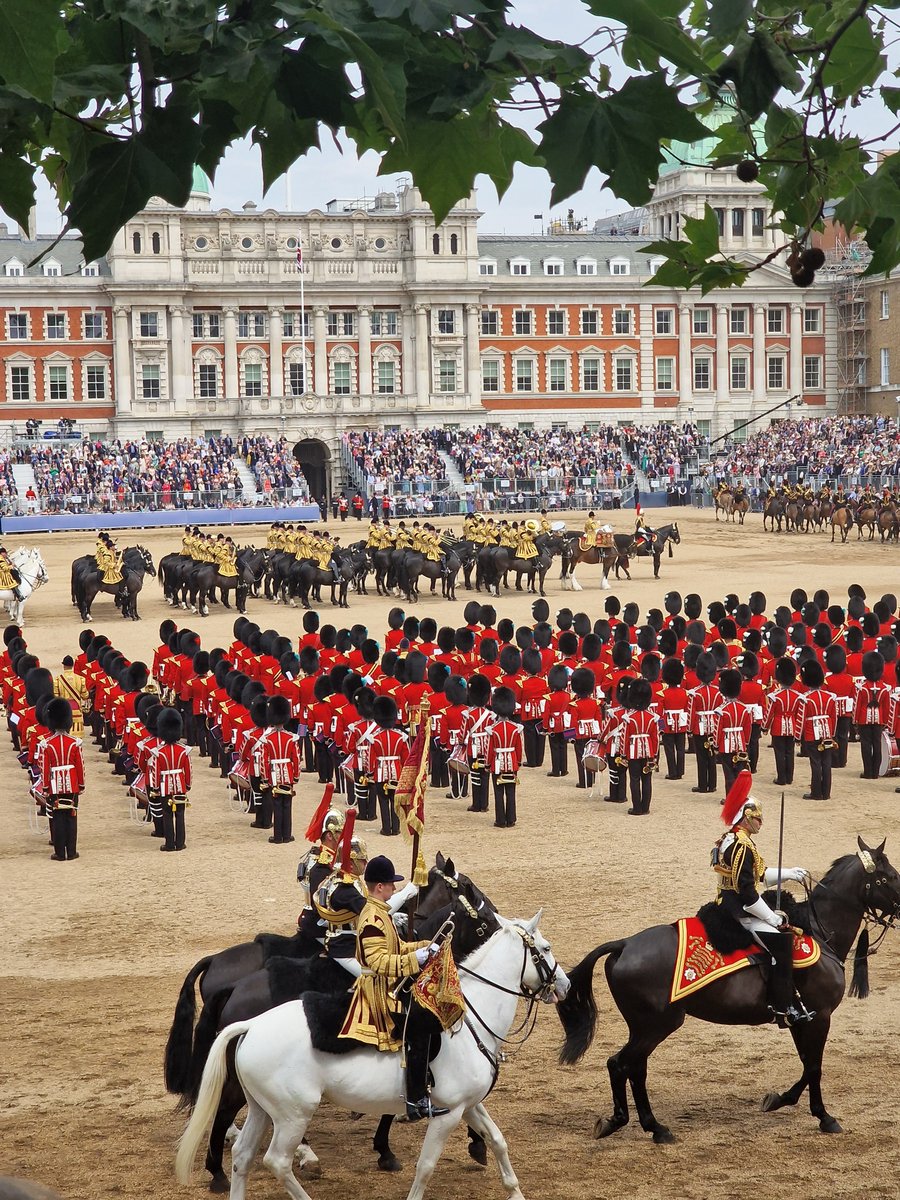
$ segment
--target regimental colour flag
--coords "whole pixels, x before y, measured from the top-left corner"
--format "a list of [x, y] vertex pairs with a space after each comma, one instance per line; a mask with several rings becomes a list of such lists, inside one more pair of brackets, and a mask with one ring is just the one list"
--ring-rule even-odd
[[394, 795], [394, 807], [401, 824], [401, 829], [408, 838], [424, 833], [424, 804], [432, 719], [428, 718], [420, 723], [408, 757], [401, 771]]

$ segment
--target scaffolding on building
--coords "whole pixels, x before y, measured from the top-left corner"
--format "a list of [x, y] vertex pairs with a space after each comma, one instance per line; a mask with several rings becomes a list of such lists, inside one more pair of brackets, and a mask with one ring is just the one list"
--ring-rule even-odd
[[837, 238], [833, 251], [828, 254], [825, 269], [829, 273], [832, 284], [832, 295], [837, 322], [836, 386], [837, 390], [837, 413], [842, 414], [866, 414], [868, 409], [867, 373], [868, 365], [868, 295], [864, 273], [871, 258], [871, 252], [861, 238]]

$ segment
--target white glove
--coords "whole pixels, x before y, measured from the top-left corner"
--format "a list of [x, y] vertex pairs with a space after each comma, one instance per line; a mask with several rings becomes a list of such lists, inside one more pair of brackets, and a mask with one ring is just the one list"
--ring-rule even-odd
[[776, 928], [780, 928], [782, 923], [782, 919], [781, 915], [774, 911], [769, 906], [762, 898], [758, 898], [756, 901], [749, 905], [744, 905], [744, 910], [750, 915], [762, 920]]
[[[798, 867], [796, 868], [782, 868], [781, 873], [781, 883], [790, 882], [805, 883], [809, 873], [803, 868]], [[778, 868], [767, 868], [765, 872], [764, 881], [766, 887], [775, 887], [778, 883]]]
[[431, 947], [424, 947], [416, 950], [415, 953], [418, 964], [420, 968], [425, 966], [431, 956]]
[[387, 906], [391, 913], [395, 913], [405, 906], [417, 893], [418, 889], [414, 883], [410, 882], [402, 889], [394, 894], [388, 902]]

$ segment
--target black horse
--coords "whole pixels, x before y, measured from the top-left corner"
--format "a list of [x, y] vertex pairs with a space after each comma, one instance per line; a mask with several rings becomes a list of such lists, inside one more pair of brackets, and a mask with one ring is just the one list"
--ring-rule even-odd
[[533, 540], [539, 554], [531, 558], [519, 558], [510, 547], [496, 545], [486, 546], [477, 553], [476, 591], [483, 582], [491, 594], [499, 597], [501, 581], [507, 587], [507, 576], [511, 571], [516, 577], [516, 590], [522, 590], [522, 576], [526, 575], [528, 592], [534, 593], [539, 589], [540, 595], [544, 597], [544, 581], [555, 554], [563, 554], [566, 548], [566, 542], [562, 533], [540, 533]]
[[[612, 997], [629, 1027], [629, 1041], [607, 1061], [613, 1099], [613, 1116], [596, 1120], [594, 1137], [607, 1137], [629, 1121], [627, 1087], [629, 1083], [642, 1129], [658, 1143], [674, 1141], [670, 1130], [656, 1120], [651, 1108], [646, 1086], [647, 1060], [655, 1048], [680, 1028], [688, 1015], [713, 1023], [757, 1025], [771, 1022], [766, 983], [760, 971], [751, 966], [727, 976], [672, 1004], [670, 990], [679, 940], [675, 925], [661, 925], [602, 945], [590, 952], [570, 974], [571, 990], [558, 1009], [566, 1034], [559, 1060], [568, 1065], [577, 1062], [591, 1045], [597, 1013], [591, 985], [595, 963], [607, 954], [606, 975]], [[814, 1018], [790, 1029], [803, 1067], [801, 1078], [784, 1093], [769, 1093], [763, 1101], [764, 1112], [795, 1104], [808, 1087], [810, 1110], [824, 1133], [841, 1132], [840, 1123], [824, 1109], [821, 1087], [822, 1059], [833, 1013], [842, 1000], [845, 987], [844, 964], [862, 922], [889, 928], [900, 913], [900, 876], [884, 854], [884, 843], [872, 849], [858, 839], [859, 853], [838, 858], [804, 903], [792, 906], [791, 921], [813, 936], [821, 948], [820, 961], [795, 973], [796, 988]], [[867, 957], [869, 946], [867, 927], [859, 938], [851, 994], [868, 995]]]
[[362, 561], [365, 557], [365, 550], [353, 546], [335, 548], [332, 554], [333, 567], [322, 568], [313, 560], [301, 560], [299, 567], [299, 577], [298, 588], [301, 605], [306, 609], [310, 608], [310, 596], [314, 603], [321, 603], [321, 586], [329, 586], [331, 590], [331, 604], [345, 608], [349, 608], [348, 597], [349, 586], [359, 572]]
[[651, 537], [649, 542], [642, 536], [624, 535], [618, 534], [614, 535], [614, 543], [619, 551], [615, 564], [615, 578], [620, 579], [620, 569], [624, 571], [626, 578], [630, 580], [629, 557], [649, 557], [653, 558], [654, 578], [658, 580], [660, 563], [664, 550], [668, 549], [668, 557], [673, 557], [672, 544], [680, 544], [681, 540], [677, 522], [649, 531]]
[[87, 622], [91, 620], [91, 606], [97, 594], [103, 592], [114, 596], [117, 607], [121, 608], [123, 617], [139, 620], [137, 597], [143, 586], [145, 575], [156, 576], [156, 570], [150, 552], [141, 545], [124, 549], [122, 565], [123, 580], [115, 584], [104, 583], [94, 556], [83, 556], [73, 562], [71, 582], [73, 603], [78, 607], [82, 621]]

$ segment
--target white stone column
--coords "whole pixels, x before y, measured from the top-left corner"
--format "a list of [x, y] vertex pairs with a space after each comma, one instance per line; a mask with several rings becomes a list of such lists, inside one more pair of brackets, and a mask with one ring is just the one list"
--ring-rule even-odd
[[476, 304], [468, 304], [465, 310], [466, 317], [465, 328], [466, 343], [465, 350], [468, 402], [471, 405], [479, 404], [481, 400], [480, 326], [480, 307]]
[[803, 335], [803, 307], [798, 303], [790, 305], [790, 343], [789, 376], [787, 381], [788, 393], [792, 395], [803, 391], [802, 339]]
[[226, 398], [235, 399], [239, 396], [239, 385], [236, 328], [236, 310], [232, 308], [224, 308], [224, 361], [225, 381], [224, 386]]
[[328, 394], [328, 366], [326, 336], [326, 322], [327, 308], [317, 306], [314, 310], [313, 324], [314, 346], [314, 390], [320, 396]]
[[372, 361], [371, 310], [368, 306], [360, 306], [358, 310], [358, 390], [361, 396], [371, 397], [373, 389]]
[[402, 354], [401, 369], [400, 393], [405, 396], [413, 395], [415, 376], [415, 365], [413, 338], [413, 309], [409, 305], [400, 309]]
[[191, 360], [190, 350], [186, 340], [186, 315], [184, 307], [180, 305], [174, 305], [169, 309], [171, 354], [171, 370], [170, 397], [178, 413], [187, 413], [189, 406], [188, 401], [193, 398], [193, 387], [189, 365]]
[[118, 305], [114, 310], [113, 360], [114, 368], [114, 392], [117, 414], [130, 414], [132, 410], [133, 396], [131, 348], [130, 329], [130, 314], [128, 308]]
[[725, 304], [716, 306], [716, 362], [715, 367], [716, 389], [716, 403], [717, 407], [730, 404], [728, 340], [728, 333], [729, 311]]
[[766, 309], [764, 305], [756, 304], [753, 310], [753, 405], [755, 409], [761, 409], [766, 407], [767, 380], [766, 375], [767, 370], [765, 349]]
[[268, 310], [269, 328], [269, 396], [281, 399], [285, 395], [284, 378], [283, 351], [283, 315], [280, 309], [271, 306]]
[[415, 307], [415, 346], [416, 392], [417, 404], [423, 408], [427, 406], [431, 389], [431, 373], [429, 328], [430, 312], [430, 306], [418, 303]]
[[639, 370], [642, 414], [652, 421], [655, 410], [656, 381], [655, 374], [655, 357], [653, 304], [643, 302], [639, 307], [638, 327], [639, 337]]
[[692, 361], [691, 349], [692, 311], [691, 306], [685, 303], [679, 306], [679, 318], [678, 337], [679, 341], [678, 364], [679, 403], [681, 411], [681, 421], [688, 421], [688, 409], [693, 403]]

